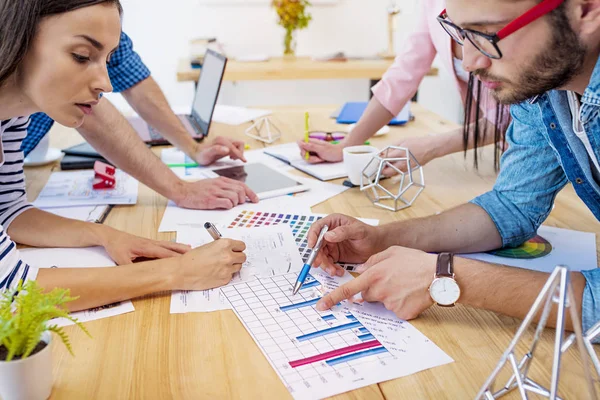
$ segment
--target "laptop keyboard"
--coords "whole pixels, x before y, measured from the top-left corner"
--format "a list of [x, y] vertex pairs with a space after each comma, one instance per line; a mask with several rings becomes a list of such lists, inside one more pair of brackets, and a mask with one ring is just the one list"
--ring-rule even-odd
[[196, 121], [191, 115], [186, 115], [186, 117], [197, 135], [202, 135], [201, 130]]

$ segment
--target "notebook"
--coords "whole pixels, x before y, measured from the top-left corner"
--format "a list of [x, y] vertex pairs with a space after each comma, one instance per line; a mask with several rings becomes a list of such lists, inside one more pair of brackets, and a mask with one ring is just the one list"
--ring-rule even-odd
[[[353, 124], [358, 122], [362, 116], [368, 104], [367, 102], [348, 102], [342, 108], [337, 118], [337, 123], [342, 124]], [[408, 122], [410, 118], [410, 103], [407, 103], [400, 113], [390, 121], [388, 125], [402, 125]]]
[[264, 153], [268, 155], [276, 158], [309, 175], [310, 175], [322, 181], [332, 180], [347, 177], [347, 174], [343, 162], [335, 163], [309, 164], [301, 157], [300, 149], [296, 143], [290, 143], [281, 145], [269, 147], [264, 150]]

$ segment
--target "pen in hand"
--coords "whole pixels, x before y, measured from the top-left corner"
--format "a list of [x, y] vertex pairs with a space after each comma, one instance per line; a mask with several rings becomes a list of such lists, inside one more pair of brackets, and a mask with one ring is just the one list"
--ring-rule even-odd
[[317, 256], [321, 248], [324, 237], [328, 230], [328, 226], [326, 224], [321, 230], [314, 248], [312, 249], [311, 253], [303, 267], [298, 277], [293, 289], [293, 295], [297, 294], [304, 282], [311, 268], [313, 263]]
[[211, 223], [210, 222], [206, 222], [204, 225], [205, 230], [206, 229], [213, 239], [213, 240], [217, 240], [222, 237], [222, 236], [215, 226]]

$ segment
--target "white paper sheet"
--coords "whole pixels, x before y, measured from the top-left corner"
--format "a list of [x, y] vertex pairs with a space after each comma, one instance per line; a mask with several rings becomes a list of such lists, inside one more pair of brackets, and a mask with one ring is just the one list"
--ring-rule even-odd
[[238, 125], [255, 120], [262, 117], [272, 114], [272, 110], [259, 109], [255, 109], [217, 104], [212, 117], [212, 122], [222, 123], [230, 125]]
[[47, 183], [33, 204], [37, 207], [44, 208], [81, 206], [102, 205], [129, 205], [137, 203], [138, 187], [138, 181], [118, 169], [116, 175], [116, 186], [114, 189], [94, 190], [92, 186], [94, 175], [94, 170], [80, 171], [56, 172], [52, 173]]
[[[393, 379], [452, 362], [451, 358], [420, 332], [407, 322], [399, 320], [380, 305], [349, 307], [341, 306], [325, 312], [318, 312], [313, 306], [322, 295], [319, 281], [309, 278], [296, 296], [290, 292], [298, 274], [287, 274], [280, 276], [260, 279], [223, 288], [223, 293], [244, 325], [292, 395], [296, 399], [314, 399], [327, 397], [384, 381]], [[332, 281], [352, 279], [347, 274], [345, 278], [331, 278]]]
[[538, 229], [538, 234], [549, 242], [552, 246], [552, 251], [547, 255], [543, 257], [535, 259], [516, 259], [496, 256], [485, 253], [465, 254], [459, 256], [474, 259], [492, 263], [505, 265], [551, 273], [557, 265], [564, 265], [569, 267], [573, 271], [591, 270], [598, 267], [596, 247], [596, 238], [595, 234], [551, 227], [543, 226]]
[[[301, 271], [303, 264], [296, 247], [291, 230], [288, 225], [280, 225], [257, 228], [250, 230], [245, 228], [229, 229], [220, 229], [221, 234], [225, 237], [243, 241], [247, 247], [245, 251], [247, 259], [240, 272], [234, 277], [229, 285], [237, 283], [250, 281], [259, 277], [265, 277]], [[172, 293], [170, 313], [207, 312], [230, 308], [228, 304], [220, 295], [220, 288], [201, 291], [178, 291]], [[180, 243], [188, 244], [195, 248], [213, 240], [204, 228], [188, 228], [178, 231], [177, 240]]]
[[[114, 262], [102, 247], [92, 247], [90, 248], [73, 248], [29, 249], [25, 249], [20, 251], [21, 258], [28, 264], [34, 267], [41, 268], [82, 268], [116, 266]], [[81, 322], [86, 322], [106, 318], [131, 312], [135, 310], [130, 300], [118, 303], [110, 304], [92, 309], [76, 312], [71, 314], [72, 317], [76, 318]], [[70, 321], [65, 319], [60, 318], [51, 321], [59, 326], [65, 326], [74, 324]]]
[[86, 222], [91, 222], [95, 223], [100, 221], [107, 211], [109, 207], [108, 205], [99, 205], [95, 206], [84, 206], [66, 207], [48, 208], [43, 210], [62, 217], [78, 220]]
[[265, 153], [283, 161], [288, 162], [291, 166], [316, 178], [325, 181], [347, 177], [347, 173], [343, 162], [333, 163], [311, 164], [307, 163], [301, 156], [300, 149], [296, 143], [290, 143], [281, 145], [268, 147], [265, 151]]

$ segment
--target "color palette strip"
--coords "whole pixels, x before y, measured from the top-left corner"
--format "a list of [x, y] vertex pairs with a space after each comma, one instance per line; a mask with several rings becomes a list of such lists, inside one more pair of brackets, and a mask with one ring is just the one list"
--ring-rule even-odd
[[326, 361], [326, 364], [331, 366], [366, 357], [369, 357], [374, 355], [388, 352], [384, 346], [375, 348], [356, 353], [350, 354]]
[[544, 238], [538, 235], [524, 243], [520, 246], [515, 248], [506, 248], [488, 252], [489, 254], [500, 257], [515, 259], [534, 259], [543, 257], [548, 255], [552, 252], [553, 248], [550, 242], [549, 242]]
[[280, 307], [280, 310], [285, 312], [288, 311], [305, 307], [311, 306], [316, 304], [321, 298], [318, 298], [303, 302]]
[[350, 346], [343, 348], [334, 350], [313, 356], [302, 359], [289, 362], [289, 364], [292, 368], [296, 368], [305, 365], [330, 359], [334, 359], [345, 355], [350, 353], [382, 346], [380, 342], [376, 340], [362, 343], [355, 345]]
[[328, 335], [337, 332], [350, 329], [362, 327], [362, 323], [358, 322], [354, 322], [347, 324], [341, 325], [314, 332], [296, 337], [297, 341], [304, 341], [313, 339], [322, 336]]

